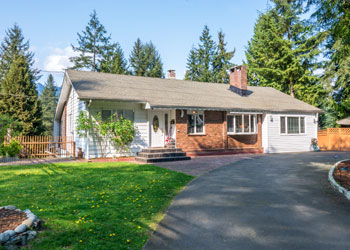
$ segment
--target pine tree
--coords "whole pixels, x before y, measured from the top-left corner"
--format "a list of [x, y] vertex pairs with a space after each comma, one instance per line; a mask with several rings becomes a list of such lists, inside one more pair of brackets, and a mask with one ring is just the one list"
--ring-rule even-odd
[[53, 76], [50, 74], [47, 79], [46, 84], [45, 82], [45, 87], [40, 97], [40, 99], [42, 104], [43, 118], [42, 116], [43, 123], [45, 130], [44, 134], [50, 136], [54, 135], [53, 134], [53, 125], [56, 108], [58, 99], [57, 95], [57, 88], [55, 85]]
[[24, 56], [20, 56], [15, 59], [11, 65], [10, 69], [3, 79], [0, 100], [0, 114], [9, 114], [11, 118], [19, 122], [21, 127], [20, 134], [27, 135], [40, 135], [44, 130], [42, 122], [42, 112], [41, 105], [36, 88], [33, 75], [29, 64]]
[[23, 36], [22, 31], [16, 23], [12, 28], [10, 28], [6, 31], [6, 35], [3, 41], [0, 46], [0, 86], [1, 88], [1, 83], [3, 79], [9, 70], [12, 64], [18, 57], [23, 56], [25, 57], [29, 65], [31, 73], [35, 80], [39, 80], [39, 71], [33, 68], [34, 60], [33, 61], [34, 53], [29, 50], [29, 41], [25, 41]]
[[335, 108], [337, 111], [337, 117], [340, 119], [350, 116], [350, 31], [349, 27], [350, 23], [350, 1], [316, 0], [309, 0], [310, 4], [314, 4], [315, 13], [311, 16], [314, 18], [315, 23], [321, 31], [320, 33], [323, 35], [324, 39], [323, 43], [325, 62], [324, 73], [322, 77], [322, 80], [330, 90], [332, 92], [335, 105], [327, 109], [328, 110]]
[[100, 22], [97, 15], [95, 9], [90, 16], [90, 20], [84, 31], [81, 32], [83, 34], [77, 33], [78, 37], [78, 46], [71, 45], [75, 52], [79, 52], [79, 55], [75, 57], [71, 57], [70, 61], [74, 63], [73, 69], [88, 69], [92, 71], [98, 71], [101, 61], [105, 54], [112, 50], [114, 45], [109, 41], [111, 40], [110, 36], [106, 36], [107, 32], [104, 27]]
[[143, 44], [139, 38], [135, 43], [129, 59], [131, 68], [131, 74], [139, 76], [156, 77], [160, 78], [164, 77], [163, 64], [159, 53], [153, 43], [151, 42]]
[[196, 48], [192, 47], [192, 48], [187, 59], [187, 68], [185, 76], [185, 80], [190, 80], [195, 81], [199, 74], [198, 65], [199, 65]]
[[118, 43], [115, 43], [111, 49], [104, 55], [100, 66], [98, 71], [102, 72], [120, 74], [128, 74], [128, 69], [127, 62], [124, 56], [123, 50], [122, 49]]
[[218, 31], [218, 42], [215, 54], [214, 53], [213, 64], [213, 81], [219, 83], [229, 83], [229, 76], [228, 72], [229, 70], [233, 65], [230, 61], [233, 57], [235, 52], [235, 50], [231, 51], [227, 51], [226, 46], [228, 45], [225, 41], [225, 35], [222, 31]]
[[303, 12], [302, 4], [297, 0], [274, 0], [274, 8], [260, 15], [254, 29], [254, 35], [248, 46], [246, 54], [248, 65], [248, 79], [252, 85], [267, 86], [271, 86], [292, 96], [314, 105], [319, 106], [325, 93], [322, 85], [318, 83], [318, 77], [313, 73], [318, 66], [316, 59], [320, 52], [318, 48], [320, 37], [312, 33], [313, 29], [304, 22], [300, 17]]
[[150, 42], [145, 44], [143, 48], [144, 52], [144, 57], [146, 60], [146, 69], [145, 76], [152, 77], [156, 77], [160, 78], [164, 77], [163, 68], [163, 64], [161, 60], [160, 55], [156, 48], [152, 42]]
[[132, 74], [138, 76], [144, 76], [146, 69], [144, 50], [144, 46], [141, 41], [139, 37], [134, 44], [133, 49], [132, 51], [129, 59], [131, 68], [132, 68]]
[[218, 32], [218, 44], [213, 40], [209, 30], [208, 26], [204, 26], [204, 28], [200, 37], [200, 42], [197, 48], [192, 47], [189, 54], [187, 61], [187, 69], [185, 77], [186, 80], [206, 82], [212, 82], [227, 83], [229, 78], [228, 69], [234, 65], [230, 61], [234, 55], [234, 51], [227, 51], [226, 47], [227, 45], [224, 39], [225, 35], [222, 31]]

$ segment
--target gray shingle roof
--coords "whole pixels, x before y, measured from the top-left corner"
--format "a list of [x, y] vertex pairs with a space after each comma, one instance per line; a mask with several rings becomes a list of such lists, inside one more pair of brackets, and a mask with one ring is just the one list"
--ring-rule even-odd
[[350, 125], [350, 117], [343, 119], [336, 122], [338, 125]]
[[248, 86], [249, 95], [243, 97], [231, 91], [228, 84], [207, 83], [181, 80], [143, 77], [81, 71], [67, 70], [67, 74], [80, 99], [116, 100], [123, 101], [128, 101], [147, 102], [154, 108], [166, 107], [173, 108], [197, 108], [223, 110], [261, 111], [306, 112], [321, 112], [321, 110], [311, 105], [305, 103], [270, 87], [262, 87]]

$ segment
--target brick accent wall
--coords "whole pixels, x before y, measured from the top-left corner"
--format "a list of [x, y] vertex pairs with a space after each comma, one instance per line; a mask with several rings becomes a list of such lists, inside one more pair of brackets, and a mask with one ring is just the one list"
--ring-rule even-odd
[[216, 151], [223, 151], [245, 149], [255, 149], [262, 150], [261, 135], [261, 115], [258, 115], [258, 134], [254, 135], [227, 135], [227, 129], [226, 112], [222, 111], [204, 111], [205, 135], [191, 135], [187, 134], [187, 113], [185, 110], [182, 118], [180, 110], [176, 110], [176, 146], [187, 152]]

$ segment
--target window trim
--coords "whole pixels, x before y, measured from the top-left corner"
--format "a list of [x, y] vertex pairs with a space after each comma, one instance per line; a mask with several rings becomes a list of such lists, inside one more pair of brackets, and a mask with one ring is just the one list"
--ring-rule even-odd
[[[226, 121], [226, 129], [227, 135], [253, 135], [258, 134], [258, 114], [254, 113], [229, 113], [231, 114], [227, 114]], [[241, 115], [242, 119], [242, 132], [236, 132], [236, 120], [234, 117]], [[249, 115], [249, 132], [244, 132], [244, 117], [245, 115]], [[228, 129], [228, 122], [229, 117], [233, 117], [233, 125], [234, 130], [233, 132], [229, 132]], [[251, 116], [255, 117], [254, 118], [254, 132], [251, 132]]]
[[[279, 121], [279, 134], [282, 136], [302, 136], [307, 135], [307, 120], [305, 115], [280, 115], [279, 118], [278, 123]], [[299, 128], [299, 133], [288, 133], [288, 117], [296, 117], [298, 118]], [[281, 117], [285, 117], [285, 133], [281, 133]], [[301, 128], [301, 122], [300, 124], [301, 119], [299, 118], [304, 118], [304, 133], [302, 133], [300, 132]]]
[[[187, 135], [205, 135], [205, 116], [204, 111], [198, 111], [192, 110], [188, 110], [187, 113]], [[197, 116], [195, 116], [195, 120], [194, 124], [195, 124], [194, 130], [195, 132], [193, 133], [189, 133], [188, 130], [188, 117], [189, 115], [193, 115], [194, 114], [203, 115], [203, 132], [197, 133], [196, 131], [197, 129], [196, 122]]]

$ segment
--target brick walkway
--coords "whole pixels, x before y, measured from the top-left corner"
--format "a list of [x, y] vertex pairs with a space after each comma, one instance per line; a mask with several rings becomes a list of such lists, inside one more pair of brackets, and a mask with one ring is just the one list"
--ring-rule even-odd
[[250, 159], [254, 157], [261, 156], [261, 154], [238, 154], [236, 155], [232, 155], [210, 156], [202, 156], [194, 157], [190, 160], [185, 161], [165, 162], [155, 163], [154, 165], [180, 172], [191, 175], [195, 176], [199, 176], [212, 170], [238, 161], [244, 159]]

